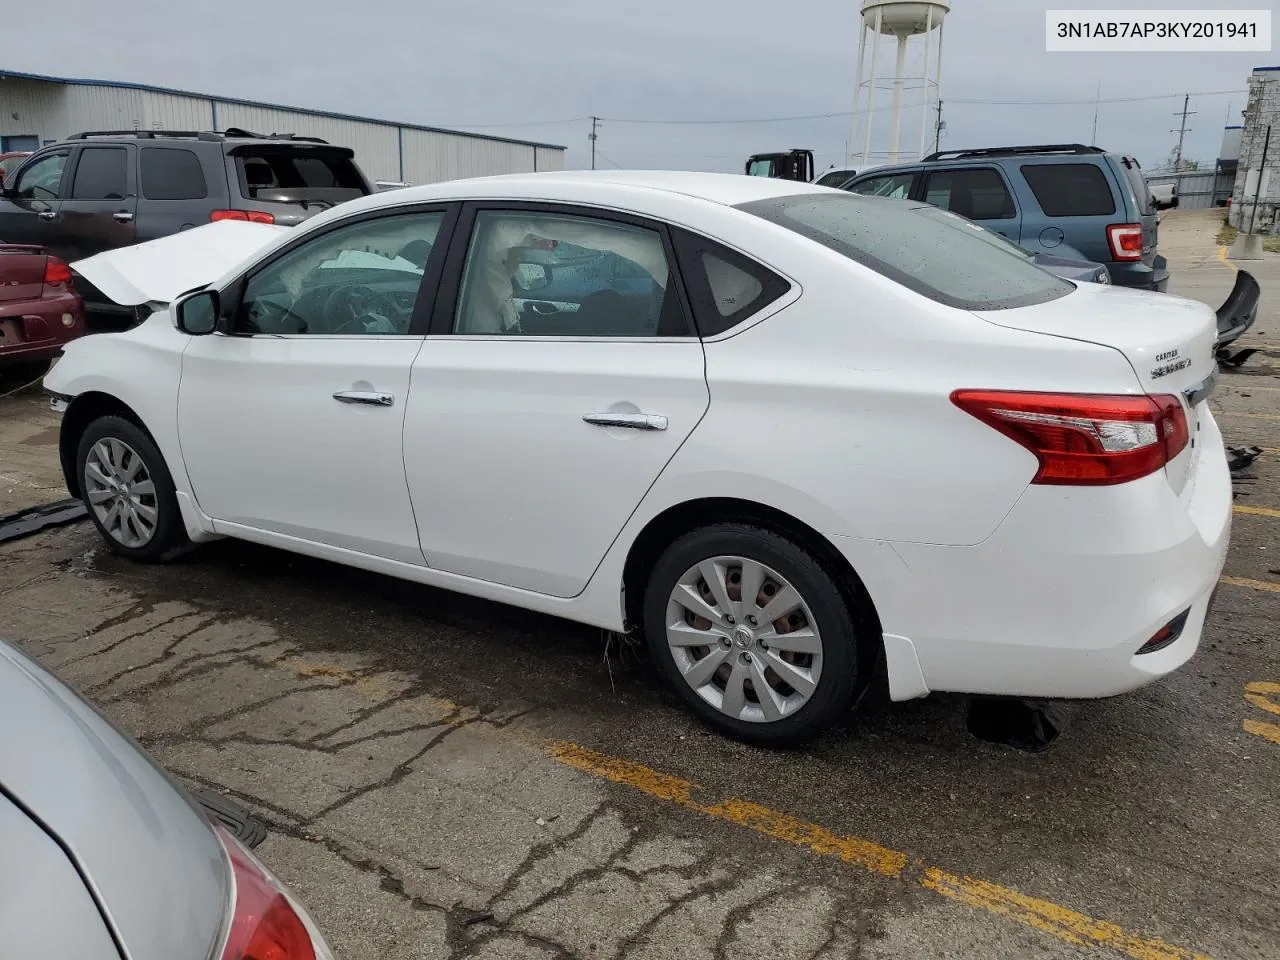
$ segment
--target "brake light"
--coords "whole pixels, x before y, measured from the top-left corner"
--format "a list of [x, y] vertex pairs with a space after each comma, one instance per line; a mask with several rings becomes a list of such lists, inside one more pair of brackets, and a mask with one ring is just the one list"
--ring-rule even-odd
[[49, 256], [46, 261], [43, 283], [47, 286], [69, 285], [72, 281], [72, 272], [69, 266], [64, 262], [55, 257]]
[[1143, 254], [1143, 228], [1141, 224], [1112, 224], [1107, 227], [1107, 237], [1113, 261], [1141, 261]]
[[1185, 411], [1177, 396], [1120, 396], [972, 390], [957, 390], [950, 397], [957, 406], [1022, 445], [1038, 458], [1040, 466], [1031, 483], [1051, 485], [1113, 485], [1137, 479], [1159, 470], [1182, 451], [1190, 440]]
[[234, 887], [231, 919], [220, 960], [317, 960], [316, 946], [305, 923], [281, 886], [244, 847], [220, 826], [214, 826], [231, 863]]
[[210, 212], [210, 222], [216, 222], [224, 220], [236, 220], [267, 224], [274, 224], [274, 215], [266, 212], [222, 209]]

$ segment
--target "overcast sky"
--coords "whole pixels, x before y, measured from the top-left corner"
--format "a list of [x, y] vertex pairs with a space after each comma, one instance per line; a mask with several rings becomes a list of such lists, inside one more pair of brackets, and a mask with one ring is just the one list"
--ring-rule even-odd
[[[567, 167], [589, 165], [588, 115], [601, 116], [599, 166], [740, 170], [748, 153], [794, 147], [814, 148], [820, 170], [843, 159], [849, 137], [858, 31], [858, 0], [466, 0], [215, 0], [197, 5], [174, 0], [58, 0], [56, 35], [0, 30], [0, 69], [146, 83], [194, 91], [431, 125], [475, 129], [568, 146]], [[1174, 143], [1183, 93], [1193, 93], [1185, 156], [1212, 163], [1227, 123], [1239, 123], [1251, 68], [1280, 62], [1280, 54], [1047, 54], [1043, 11], [1050, 7], [1138, 7], [1138, 0], [1117, 3], [1026, 0], [953, 0], [943, 51], [944, 147], [1090, 140], [1099, 83], [1098, 144], [1136, 154], [1148, 168], [1165, 159]], [[640, 120], [732, 121], [842, 113], [827, 119], [763, 123], [636, 123]], [[1086, 101], [1074, 105], [962, 103], [1008, 99]], [[1158, 8], [1215, 7], [1214, 1], [1159, 0]], [[919, 109], [904, 122], [904, 140], [918, 145]], [[1108, 98], [1168, 96], [1165, 100], [1107, 104]], [[1234, 6], [1272, 6], [1255, 0], [1240, 0]], [[906, 92], [904, 102], [920, 103], [920, 93]]]

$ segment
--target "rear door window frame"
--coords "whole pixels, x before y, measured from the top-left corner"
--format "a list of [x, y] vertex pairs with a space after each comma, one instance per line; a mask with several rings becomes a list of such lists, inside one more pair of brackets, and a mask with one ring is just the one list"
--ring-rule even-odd
[[[994, 173], [1001, 182], [1010, 201], [1013, 205], [1013, 211], [1009, 216], [972, 218], [974, 223], [1018, 221], [1023, 214], [1017, 191], [1011, 179], [998, 163], [978, 163], [952, 164], [948, 163], [922, 169], [915, 187], [918, 194], [917, 199], [927, 203], [928, 185], [931, 178], [938, 175], [982, 171]], [[947, 207], [939, 207], [950, 212], [956, 212]]]
[[456, 333], [453, 329], [463, 285], [465, 271], [476, 227], [477, 214], [481, 212], [543, 214], [592, 219], [651, 230], [659, 234], [667, 257], [670, 283], [674, 284], [687, 332], [677, 337], [540, 337], [528, 339], [549, 344], [575, 340], [630, 342], [680, 342], [699, 339], [692, 303], [673, 241], [671, 226], [665, 222], [588, 204], [518, 200], [485, 199], [464, 202], [450, 244], [427, 332], [428, 336], [474, 340], [497, 339], [513, 341], [521, 338], [503, 334]]

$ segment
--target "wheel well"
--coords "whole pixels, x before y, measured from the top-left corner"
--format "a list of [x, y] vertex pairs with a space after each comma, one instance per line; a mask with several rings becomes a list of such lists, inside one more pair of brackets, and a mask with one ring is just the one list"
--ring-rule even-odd
[[59, 438], [59, 457], [67, 489], [75, 498], [80, 496], [76, 456], [81, 439], [90, 424], [102, 416], [117, 416], [130, 421], [151, 436], [141, 419], [128, 405], [111, 395], [99, 392], [88, 392], [78, 396], [72, 401], [63, 415]]
[[[683, 503], [668, 509], [651, 520], [633, 543], [624, 566], [623, 584], [624, 616], [628, 628], [641, 623], [646, 575], [665, 549], [678, 538], [696, 528], [723, 523], [744, 523], [765, 528], [790, 539], [810, 552], [831, 574], [854, 612], [865, 620], [858, 634], [864, 648], [861, 652], [880, 667], [884, 658], [883, 643], [879, 640], [882, 630], [874, 603], [860, 577], [846, 558], [817, 530], [780, 510], [756, 502], [729, 498], [706, 498]], [[882, 675], [883, 669], [876, 669], [873, 674]]]

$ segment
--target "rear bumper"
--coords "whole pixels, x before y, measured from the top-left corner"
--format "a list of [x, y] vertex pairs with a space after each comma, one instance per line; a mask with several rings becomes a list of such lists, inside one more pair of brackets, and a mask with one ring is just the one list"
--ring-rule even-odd
[[0, 304], [0, 364], [49, 359], [57, 357], [65, 343], [84, 334], [85, 330], [83, 304], [80, 297], [71, 292], [59, 296], [35, 300]]
[[1166, 292], [1170, 276], [1166, 258], [1157, 255], [1152, 266], [1141, 262], [1134, 263], [1126, 262], [1110, 262], [1106, 263], [1114, 285], [1158, 292]]
[[[1095, 488], [1030, 486], [992, 538], [974, 547], [951, 547], [923, 544], [891, 544], [902, 564], [882, 567], [864, 577], [896, 654], [891, 658], [890, 693], [897, 699], [933, 691], [1050, 698], [1095, 698], [1116, 695], [1142, 686], [1186, 664], [1198, 647], [1208, 607], [1224, 564], [1230, 536], [1231, 486], [1220, 432], [1207, 411], [1202, 418], [1200, 459], [1184, 496], [1178, 497], [1162, 472], [1126, 485]], [[1171, 620], [1190, 611], [1179, 639], [1157, 652], [1138, 654], [1138, 649]]]

